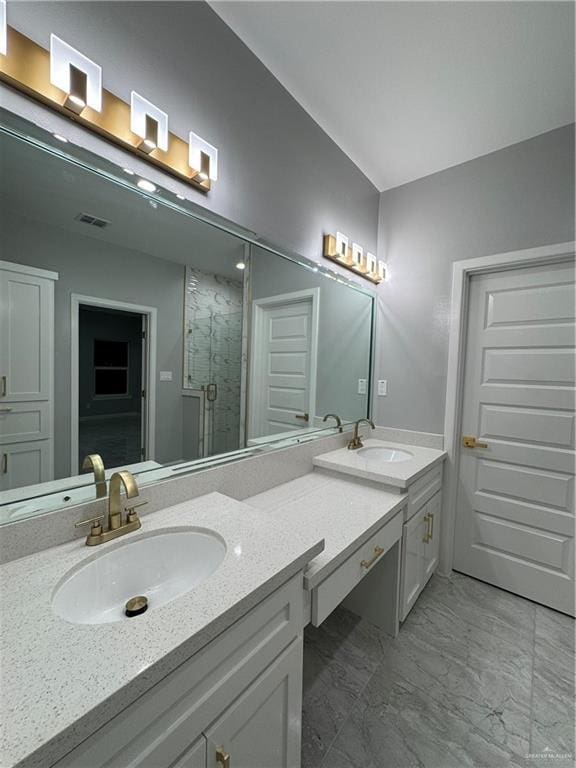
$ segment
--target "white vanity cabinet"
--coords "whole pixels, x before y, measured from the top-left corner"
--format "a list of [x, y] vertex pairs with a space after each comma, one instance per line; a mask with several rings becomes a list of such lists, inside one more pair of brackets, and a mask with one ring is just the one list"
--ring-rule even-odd
[[59, 276], [55, 273], [0, 260], [0, 491], [51, 480], [53, 472], [53, 402], [54, 282]]
[[442, 467], [438, 466], [431, 470], [409, 487], [408, 496], [407, 519], [403, 527], [401, 583], [401, 621], [405, 619], [438, 565], [441, 504]]
[[59, 768], [77, 768], [82, 765], [94, 768], [142, 768], [297, 768], [300, 764], [300, 743], [302, 695], [303, 611], [303, 574], [299, 573], [284, 584], [193, 656], [184, 662], [55, 764]]

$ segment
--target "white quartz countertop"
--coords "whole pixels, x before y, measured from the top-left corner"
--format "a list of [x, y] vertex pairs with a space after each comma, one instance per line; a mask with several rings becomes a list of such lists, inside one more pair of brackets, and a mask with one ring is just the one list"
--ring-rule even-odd
[[420, 476], [437, 464], [443, 461], [447, 455], [445, 451], [408, 444], [372, 439], [363, 439], [363, 445], [367, 448], [374, 447], [387, 448], [410, 453], [412, 458], [401, 461], [383, 461], [368, 457], [357, 450], [340, 449], [316, 456], [313, 460], [314, 465], [323, 468], [384, 484], [405, 489]]
[[[324, 547], [317, 528], [298, 527], [216, 492], [143, 517], [141, 531], [94, 548], [85, 546], [81, 539], [0, 566], [0, 616], [3, 630], [0, 646], [1, 697], [0, 702], [1, 741], [0, 766], [9, 768], [18, 764], [46, 768], [101, 726], [228, 627], [318, 555]], [[106, 624], [76, 625], [57, 617], [51, 609], [51, 595], [68, 570], [132, 539], [163, 529], [197, 527], [214, 530], [226, 541], [226, 558], [210, 578], [181, 597], [131, 620]]]
[[312, 589], [320, 583], [388, 521], [394, 517], [406, 503], [405, 496], [344, 477], [340, 478], [317, 472], [313, 472], [245, 500], [250, 505], [266, 512], [275, 520], [289, 525], [292, 532], [306, 533], [313, 538], [320, 537], [325, 539], [325, 549], [313, 559], [306, 571], [305, 584], [308, 589]]

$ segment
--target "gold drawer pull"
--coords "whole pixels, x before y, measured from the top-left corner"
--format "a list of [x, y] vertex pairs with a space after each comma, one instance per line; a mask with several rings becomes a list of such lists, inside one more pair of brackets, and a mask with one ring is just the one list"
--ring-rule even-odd
[[222, 747], [216, 749], [216, 762], [224, 768], [230, 768], [231, 765], [230, 760], [230, 754], [225, 751]]
[[425, 543], [429, 543], [428, 542], [430, 538], [430, 517], [427, 513], [427, 515], [425, 515], [423, 519], [426, 523], [426, 532], [422, 540], [424, 544]]
[[368, 569], [372, 566], [377, 559], [384, 553], [384, 549], [377, 545], [374, 549], [374, 554], [370, 560], [362, 560], [360, 564], [362, 568]]
[[434, 525], [434, 513], [430, 513], [429, 516], [430, 521], [431, 525], [430, 526], [430, 530], [429, 539], [431, 540], [433, 539]]

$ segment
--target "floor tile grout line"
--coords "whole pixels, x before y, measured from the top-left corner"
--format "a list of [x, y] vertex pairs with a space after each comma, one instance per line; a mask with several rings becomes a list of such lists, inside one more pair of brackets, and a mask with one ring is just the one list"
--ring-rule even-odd
[[532, 654], [532, 663], [530, 685], [529, 723], [529, 751], [532, 752], [533, 738], [533, 728], [534, 720], [533, 716], [534, 708], [535, 675], [536, 657], [536, 642], [537, 620], [537, 613], [538, 607], [534, 603], [533, 610], [533, 631]]
[[314, 766], [311, 768], [324, 768], [326, 764], [326, 760], [332, 747], [335, 743], [344, 727], [346, 726], [354, 711], [360, 704], [362, 696], [371, 681], [382, 665], [383, 662], [379, 662], [376, 667], [373, 673], [370, 675], [365, 684], [359, 692], [356, 700], [339, 727], [326, 750], [321, 762], [318, 766]]

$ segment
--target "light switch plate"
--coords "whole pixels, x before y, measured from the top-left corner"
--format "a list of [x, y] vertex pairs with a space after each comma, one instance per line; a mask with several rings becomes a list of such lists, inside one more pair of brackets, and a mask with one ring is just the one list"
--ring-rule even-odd
[[378, 380], [377, 385], [377, 390], [378, 396], [387, 396], [387, 390], [388, 384], [387, 380]]
[[160, 381], [172, 381], [173, 377], [172, 371], [160, 371]]
[[366, 394], [367, 392], [367, 379], [358, 379], [358, 394]]

